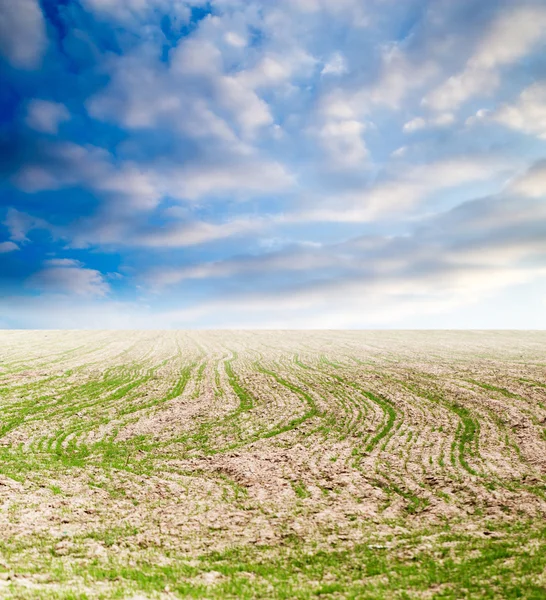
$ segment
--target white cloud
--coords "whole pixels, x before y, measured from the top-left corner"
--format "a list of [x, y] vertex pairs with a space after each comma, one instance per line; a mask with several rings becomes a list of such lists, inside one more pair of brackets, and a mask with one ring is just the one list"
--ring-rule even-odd
[[[8, 216], [4, 223], [8, 228], [12, 239], [20, 241], [28, 241], [26, 236], [30, 231], [37, 230], [49, 231], [55, 239], [66, 239], [72, 248], [85, 248], [91, 245], [99, 245], [109, 247], [118, 247], [126, 246], [156, 248], [182, 248], [209, 243], [237, 236], [255, 234], [278, 221], [271, 217], [244, 216], [216, 223], [193, 219], [177, 220], [180, 215], [172, 208], [163, 215], [169, 218], [167, 223], [160, 225], [152, 225], [143, 218], [133, 212], [117, 214], [107, 210], [87, 219], [80, 219], [77, 224], [63, 227], [54, 226], [46, 221], [18, 211], [12, 208], [8, 212]], [[60, 266], [69, 266], [73, 259], [54, 259], [46, 264]]]
[[114, 195], [135, 207], [142, 209], [153, 208], [161, 198], [161, 193], [152, 175], [131, 162], [123, 162], [116, 166], [112, 156], [104, 149], [92, 146], [86, 147], [67, 142], [43, 144], [42, 150], [47, 159], [25, 164], [14, 176], [14, 183], [25, 191], [30, 193], [45, 190], [55, 190], [68, 187], [82, 185], [96, 191]]
[[284, 4], [290, 9], [295, 9], [305, 13], [313, 13], [322, 12], [329, 16], [339, 17], [350, 21], [355, 27], [363, 27], [369, 24], [369, 20], [368, 15], [366, 10], [367, 0], [284, 0]]
[[85, 268], [80, 262], [70, 259], [52, 259], [45, 262], [45, 268], [32, 275], [26, 282], [27, 287], [47, 293], [76, 295], [81, 296], [104, 296], [109, 293], [110, 288], [99, 271]]
[[423, 104], [437, 111], [455, 110], [462, 104], [471, 97], [479, 94], [484, 95], [490, 95], [498, 85], [500, 80], [499, 76], [496, 72], [468, 69], [458, 75], [450, 77], [447, 81], [423, 99]]
[[368, 151], [362, 136], [365, 129], [365, 125], [357, 120], [329, 120], [317, 130], [317, 135], [326, 154], [330, 160], [329, 167], [345, 169], [346, 168], [353, 168], [361, 166], [368, 156]]
[[412, 90], [422, 88], [437, 72], [438, 66], [431, 58], [414, 62], [408, 56], [398, 45], [392, 44], [383, 51], [381, 74], [376, 83], [369, 89], [362, 90], [355, 99], [359, 104], [372, 102], [374, 104], [385, 105], [393, 109], [399, 109], [402, 102]]
[[503, 159], [464, 156], [464, 157], [441, 160], [424, 165], [408, 166], [404, 169], [397, 166], [387, 179], [378, 182], [370, 188], [341, 192], [330, 198], [314, 198], [314, 207], [285, 215], [286, 221], [303, 222], [323, 221], [328, 222], [371, 222], [376, 219], [405, 214], [422, 204], [434, 193], [443, 190], [473, 182], [484, 181], [500, 177], [505, 178], [516, 170], [516, 166]]
[[15, 68], [31, 69], [38, 68], [47, 43], [45, 24], [41, 9], [37, 0], [0, 0], [0, 51]]
[[236, 75], [236, 79], [246, 87], [253, 89], [268, 87], [276, 87], [291, 81], [294, 77], [299, 76], [307, 77], [311, 75], [316, 64], [316, 60], [306, 52], [298, 48], [294, 48], [280, 53], [265, 52], [259, 61], [252, 67], [239, 71]]
[[253, 89], [271, 80], [288, 77], [291, 71], [284, 65], [271, 58], [267, 58], [253, 70], [224, 74], [222, 53], [209, 39], [187, 38], [172, 51], [170, 68], [139, 53], [116, 58], [112, 63], [110, 84], [86, 103], [91, 115], [98, 119], [114, 121], [132, 129], [149, 128], [161, 126], [177, 130], [191, 138], [210, 138], [225, 142], [239, 143], [238, 136], [250, 140], [263, 128], [274, 122], [268, 105]]
[[338, 51], [333, 54], [330, 58], [328, 62], [325, 63], [323, 68], [321, 72], [322, 75], [342, 75], [348, 72], [348, 67], [345, 58], [342, 53]]
[[43, 262], [49, 267], [83, 267], [83, 263], [75, 259], [61, 258], [57, 258], [53, 259], [49, 259]]
[[408, 151], [408, 147], [406, 146], [401, 146], [392, 152], [391, 155], [392, 158], [397, 159], [404, 157], [406, 155]]
[[546, 25], [546, 8], [542, 5], [522, 2], [521, 5], [500, 12], [479, 44], [474, 54], [468, 63], [468, 68], [479, 69], [492, 69], [502, 66], [512, 64], [527, 54], [539, 40], [546, 41], [545, 33]]
[[241, 35], [236, 32], [229, 31], [224, 34], [224, 39], [228, 44], [237, 48], [243, 48], [247, 46], [247, 40]]
[[11, 241], [3, 241], [5, 242], [0, 242], [0, 254], [7, 253], [18, 250], [19, 246], [13, 242]]
[[322, 245], [300, 244], [295, 252], [294, 250], [253, 257], [249, 257], [206, 263], [178, 268], [154, 268], [144, 275], [144, 279], [148, 284], [159, 288], [180, 283], [185, 280], [196, 279], [223, 278], [245, 274], [255, 274], [259, 277], [277, 271], [310, 271], [330, 267], [339, 268], [343, 266], [349, 267], [354, 265], [354, 256], [345, 256], [332, 252], [324, 253], [315, 251]]
[[423, 104], [437, 111], [450, 111], [456, 109], [473, 96], [480, 95], [490, 95], [498, 87], [500, 80], [499, 68], [515, 63], [528, 54], [539, 41], [546, 41], [546, 7], [532, 4], [512, 7], [511, 9], [500, 11], [475, 49], [462, 72], [449, 78], [424, 98]]
[[454, 123], [455, 119], [454, 115], [450, 113], [445, 113], [429, 118], [417, 117], [406, 123], [403, 127], [403, 131], [406, 133], [413, 133], [413, 132], [428, 128], [441, 127], [446, 127]]
[[191, 16], [191, 6], [205, 3], [198, 0], [82, 0], [83, 5], [97, 16], [122, 23], [128, 27], [137, 27], [143, 23], [149, 23], [164, 14], [168, 14], [174, 26], [186, 24]]
[[[438, 67], [431, 59], [413, 61], [397, 44], [390, 44], [382, 50], [380, 67], [377, 76], [373, 81], [358, 85], [327, 87], [319, 97], [313, 117], [326, 149], [331, 138], [331, 149], [328, 153], [334, 165], [350, 167], [360, 167], [368, 152], [361, 135], [365, 128], [364, 122], [369, 122], [369, 116], [376, 107], [384, 106], [395, 111], [400, 109], [403, 102], [411, 92], [420, 88], [436, 74]], [[449, 124], [443, 121], [448, 117], [442, 114], [442, 118], [425, 123], [423, 118], [419, 118], [407, 124], [406, 132], [413, 131], [426, 126], [443, 126]]]
[[533, 198], [541, 198], [546, 197], [546, 161], [541, 161], [530, 169], [522, 176], [516, 179], [511, 185], [510, 189], [514, 192], [518, 194]]
[[428, 122], [422, 117], [417, 117], [407, 122], [403, 127], [403, 131], [407, 133], [411, 133], [425, 128]]
[[[252, 256], [175, 268], [157, 268], [147, 274], [146, 281], [153, 286], [167, 286], [193, 279], [240, 279], [252, 281], [254, 292], [232, 293], [191, 308], [161, 315], [169, 322], [202, 319], [217, 326], [252, 326], [277, 323], [281, 326], [309, 327], [313, 321], [325, 328], [329, 322], [345, 326], [392, 322], [398, 318], [451, 311], [475, 303], [509, 287], [536, 281], [546, 282], [546, 208], [542, 202], [514, 197], [510, 186], [505, 194], [468, 202], [445, 213], [431, 216], [416, 224], [412, 231], [403, 235], [361, 237], [339, 244], [292, 248], [260, 256]], [[271, 290], [268, 282], [295, 271], [301, 274], [286, 280], [293, 282]]]
[[65, 105], [58, 103], [39, 99], [35, 99], [30, 101], [27, 107], [27, 111], [26, 124], [31, 128], [45, 133], [56, 134], [60, 124], [70, 118], [70, 114]]
[[9, 208], [3, 224], [8, 228], [9, 232], [10, 238], [16, 242], [23, 242], [28, 241], [26, 236], [28, 232], [34, 229], [50, 229], [49, 225], [46, 221], [19, 211], [13, 208]]
[[180, 167], [175, 167], [157, 175], [160, 180], [164, 178], [162, 184], [165, 190], [165, 194], [180, 199], [196, 200], [209, 195], [228, 193], [236, 197], [243, 197], [250, 194], [257, 195], [286, 190], [292, 186], [293, 178], [280, 163], [261, 159], [257, 157], [240, 157], [234, 156], [219, 164], [210, 164], [190, 163]]
[[14, 175], [14, 181], [17, 186], [29, 193], [45, 190], [53, 190], [82, 185], [116, 201], [110, 204], [119, 211], [124, 207], [142, 210], [152, 210], [165, 195], [182, 201], [195, 200], [210, 195], [231, 193], [236, 196], [269, 193], [273, 190], [288, 189], [294, 181], [281, 164], [263, 159], [250, 153], [232, 151], [231, 155], [213, 156], [202, 155], [196, 160], [187, 160], [182, 164], [141, 165], [130, 161], [116, 162], [113, 156], [101, 148], [90, 146], [85, 147], [63, 142], [44, 144], [43, 153], [48, 159], [27, 163]]
[[354, 99], [354, 95], [339, 88], [335, 88], [319, 98], [317, 111], [322, 118], [327, 119], [333, 119], [348, 120], [356, 118], [361, 112]]
[[125, 243], [132, 243], [138, 246], [167, 248], [172, 247], [186, 247], [206, 243], [244, 234], [254, 233], [266, 223], [261, 219], [241, 218], [217, 224], [198, 221], [180, 223], [172, 222], [164, 227], [142, 232], [131, 239], [127, 239]]
[[[273, 293], [243, 293], [225, 297], [220, 301], [205, 302], [188, 309], [163, 313], [157, 318], [173, 327], [206, 323], [221, 328], [293, 328], [297, 329], [318, 328], [391, 327], [402, 322], [407, 327], [415, 317], [449, 314], [463, 307], [467, 308], [495, 295], [499, 291], [533, 281], [546, 281], [546, 268], [535, 267], [526, 269], [490, 266], [443, 268], [419, 274], [395, 274], [383, 277], [377, 275], [345, 282], [337, 280], [297, 289], [278, 290]], [[530, 327], [537, 326], [537, 321], [528, 321]]]
[[[145, 327], [152, 314], [155, 327], [196, 327], [205, 325], [217, 327], [345, 327], [387, 325], [421, 315], [448, 314], [491, 297], [499, 291], [530, 282], [546, 282], [546, 207], [540, 199], [514, 197], [514, 182], [525, 181], [531, 171], [511, 183], [503, 195], [468, 202], [446, 213], [428, 217], [415, 225], [412, 231], [403, 235], [359, 237], [340, 244], [302, 245], [260, 256], [249, 256], [176, 268], [157, 267], [140, 280], [158, 289], [190, 280], [207, 279], [230, 279], [242, 278], [252, 282], [252, 292], [228, 292], [220, 297], [181, 309], [153, 312], [146, 305], [105, 303], [90, 304], [85, 297], [106, 295], [101, 276], [72, 259], [52, 259], [28, 283], [45, 294], [41, 299], [40, 325], [56, 323], [60, 326], [76, 326], [76, 306], [62, 298], [57, 302], [50, 299], [52, 294], [81, 295], [83, 304], [78, 305], [86, 314], [86, 327], [122, 326]], [[12, 299], [1, 311], [10, 320], [22, 318], [32, 323], [32, 299]], [[271, 290], [270, 281], [279, 279], [279, 275], [294, 273], [286, 285]], [[118, 310], [121, 316], [117, 322], [110, 319]], [[56, 305], [57, 311], [46, 308]]]
[[506, 104], [494, 111], [480, 115], [483, 118], [490, 118], [512, 129], [536, 136], [542, 139], [546, 139], [546, 82], [538, 82], [522, 91], [517, 101], [512, 105]]

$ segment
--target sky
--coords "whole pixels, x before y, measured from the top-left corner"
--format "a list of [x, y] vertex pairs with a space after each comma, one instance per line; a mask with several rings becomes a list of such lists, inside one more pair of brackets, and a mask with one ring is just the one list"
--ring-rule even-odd
[[0, 2], [0, 328], [327, 328], [501, 328], [546, 329], [546, 0], [4, 0]]

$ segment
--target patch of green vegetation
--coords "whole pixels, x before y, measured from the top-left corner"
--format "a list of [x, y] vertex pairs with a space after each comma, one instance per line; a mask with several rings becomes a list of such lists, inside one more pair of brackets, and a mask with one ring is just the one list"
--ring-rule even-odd
[[468, 463], [466, 457], [467, 453], [473, 454], [477, 454], [477, 435], [479, 431], [479, 426], [478, 422], [467, 408], [457, 403], [450, 402], [440, 395], [429, 390], [424, 390], [413, 384], [405, 382], [400, 382], [405, 388], [419, 396], [428, 400], [433, 403], [439, 404], [445, 407], [459, 417], [459, 422], [454, 439], [451, 445], [451, 456], [452, 464], [455, 465], [457, 457], [462, 467], [469, 473], [473, 475], [479, 475]]
[[499, 393], [508, 398], [521, 399], [521, 396], [515, 394], [504, 388], [498, 387], [491, 384], [486, 383], [477, 381], [473, 379], [467, 379], [468, 382], [481, 388], [482, 389]]
[[237, 353], [233, 352], [232, 358], [226, 360], [224, 364], [229, 383], [235, 393], [240, 400], [240, 404], [238, 412], [249, 411], [254, 405], [254, 400], [250, 394], [241, 386], [233, 370], [232, 363], [237, 357]]
[[195, 389], [192, 398], [194, 399], [198, 398], [201, 392], [201, 386], [203, 379], [204, 372], [207, 364], [205, 360], [200, 366], [195, 376]]
[[[377, 395], [364, 389], [357, 383], [333, 373], [327, 372], [328, 376], [344, 386], [357, 390], [361, 397], [371, 401], [374, 404], [380, 406], [386, 417], [385, 422], [375, 435], [369, 439], [363, 449], [364, 452], [370, 452], [391, 432], [397, 417], [395, 408], [391, 400], [382, 396]], [[341, 369], [342, 365], [334, 365], [322, 357], [321, 364], [333, 366]], [[332, 415], [331, 420], [332, 425], [335, 423], [337, 416]], [[323, 428], [327, 432], [329, 431], [324, 424]], [[336, 394], [333, 389], [332, 392], [339, 397], [339, 392]], [[360, 452], [352, 455], [359, 456]], [[359, 417], [364, 416], [360, 412]]]
[[302, 499], [310, 497], [311, 495], [309, 491], [303, 482], [299, 481], [296, 482], [292, 481], [291, 484], [294, 491], [297, 497]]
[[458, 415], [461, 420], [462, 426], [459, 424], [458, 433], [458, 456], [461, 466], [468, 472], [473, 475], [479, 475], [468, 463], [466, 459], [466, 453], [475, 441], [475, 437], [479, 429], [479, 425], [476, 420], [472, 418], [469, 410], [461, 405], [455, 403], [451, 405], [451, 410]]
[[[176, 598], [279, 599], [308, 600], [319, 597], [356, 599], [429, 598], [446, 600], [469, 599], [543, 599], [546, 590], [542, 577], [546, 564], [546, 528], [543, 522], [520, 522], [516, 525], [486, 523], [483, 530], [490, 535], [451, 530], [446, 526], [407, 531], [388, 538], [386, 542], [374, 543], [373, 537], [350, 548], [324, 549], [305, 543], [295, 536], [288, 536], [283, 546], [237, 546], [224, 551], [205, 554], [190, 562], [181, 556], [171, 555], [166, 563], [143, 557], [127, 563], [112, 553], [105, 559], [71, 562], [54, 554], [40, 556], [40, 563], [27, 566], [20, 565], [19, 573], [50, 573], [56, 595], [51, 595], [47, 585], [25, 589], [15, 583], [11, 586], [15, 598], [70, 598], [75, 592], [69, 585], [77, 575], [87, 586], [102, 585], [101, 599], [119, 598], [134, 594], [157, 594], [167, 589]], [[86, 536], [102, 543], [107, 549], [123, 540], [130, 541], [137, 531], [122, 528], [111, 532], [97, 532]], [[10, 556], [15, 548], [3, 541], [0, 549]]]
[[320, 358], [320, 364], [332, 367], [336, 369], [342, 368], [342, 365], [336, 362], [334, 362], [326, 358], [323, 354]]

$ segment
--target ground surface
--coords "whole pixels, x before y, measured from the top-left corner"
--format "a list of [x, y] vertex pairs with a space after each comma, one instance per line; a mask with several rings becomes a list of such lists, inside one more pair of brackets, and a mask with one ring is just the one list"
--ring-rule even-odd
[[546, 598], [546, 332], [204, 332], [7, 332], [0, 334], [0, 597], [22, 598]]

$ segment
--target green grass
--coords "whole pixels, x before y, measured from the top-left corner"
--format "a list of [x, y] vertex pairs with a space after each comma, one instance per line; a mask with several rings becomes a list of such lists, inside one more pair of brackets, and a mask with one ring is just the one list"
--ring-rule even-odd
[[[202, 555], [191, 561], [173, 554], [165, 565], [151, 559], [141, 558], [129, 565], [113, 556], [108, 560], [93, 559], [83, 566], [72, 564], [52, 551], [41, 556], [39, 563], [29, 567], [35, 574], [47, 568], [53, 581], [61, 587], [72, 581], [76, 571], [80, 581], [86, 585], [106, 585], [102, 598], [119, 598], [128, 592], [154, 594], [168, 589], [179, 598], [295, 599], [308, 600], [316, 597], [359, 599], [421, 598], [424, 593], [435, 599], [541, 599], [545, 597], [543, 574], [546, 567], [546, 527], [542, 521], [508, 525], [484, 524], [484, 530], [491, 534], [487, 536], [482, 532], [451, 531], [448, 526], [412, 530], [377, 541], [373, 536], [350, 548], [330, 549], [314, 546], [294, 536], [288, 537], [282, 546], [243, 546]], [[107, 532], [97, 532], [86, 537], [100, 541], [109, 548], [138, 534], [134, 529], [121, 527]], [[86, 598], [71, 588], [50, 596], [45, 589], [35, 590], [22, 591], [16, 598]], [[8, 556], [17, 549], [2, 541], [0, 550]], [[53, 542], [43, 539], [33, 541], [44, 548]], [[73, 554], [78, 555], [78, 543], [83, 539], [76, 539]], [[19, 542], [18, 553], [29, 549]], [[217, 574], [207, 583], [206, 573]], [[13, 584], [13, 590], [22, 588]]]
[[237, 412], [242, 412], [250, 410], [254, 404], [254, 400], [250, 394], [241, 386], [233, 370], [232, 362], [237, 359], [237, 353], [233, 351], [233, 356], [224, 363], [227, 376], [231, 387], [241, 402]]
[[519, 395], [513, 393], [503, 388], [486, 383], [477, 381], [472, 379], [468, 379], [467, 381], [485, 390], [499, 393], [505, 397], [515, 399], [522, 399]]

